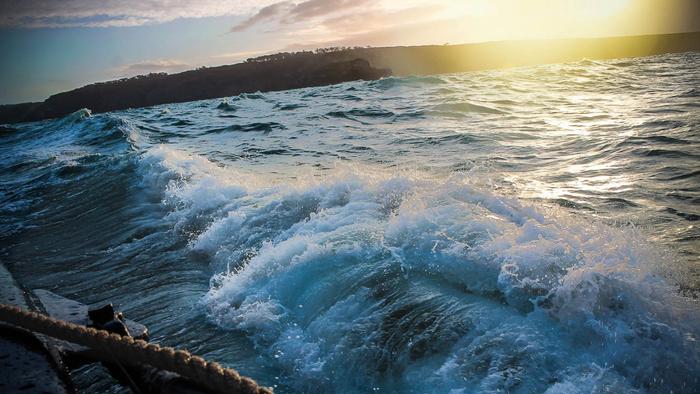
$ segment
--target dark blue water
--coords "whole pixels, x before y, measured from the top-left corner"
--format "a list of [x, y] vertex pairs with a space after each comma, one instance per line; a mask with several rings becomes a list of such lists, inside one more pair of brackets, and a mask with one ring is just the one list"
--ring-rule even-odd
[[[178, 104], [95, 115], [83, 110], [59, 120], [4, 126], [0, 132], [0, 259], [28, 288], [45, 288], [86, 303], [115, 302], [131, 317], [149, 325], [155, 341], [191, 350], [233, 367], [282, 392], [548, 392], [696, 392], [700, 390], [700, 227], [700, 53], [685, 54], [424, 77], [396, 78]], [[101, 371], [86, 368], [75, 377], [86, 391], [120, 391]]]

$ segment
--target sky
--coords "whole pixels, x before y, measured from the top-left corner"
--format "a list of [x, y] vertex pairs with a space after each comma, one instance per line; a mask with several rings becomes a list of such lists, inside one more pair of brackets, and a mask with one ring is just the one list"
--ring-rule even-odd
[[230, 64], [267, 53], [333, 46], [380, 46], [466, 43], [513, 39], [589, 37], [668, 33], [700, 30], [700, 0], [282, 0], [104, 0], [0, 0], [0, 104], [42, 100], [52, 94], [96, 82], [155, 72], [173, 73], [203, 66]]

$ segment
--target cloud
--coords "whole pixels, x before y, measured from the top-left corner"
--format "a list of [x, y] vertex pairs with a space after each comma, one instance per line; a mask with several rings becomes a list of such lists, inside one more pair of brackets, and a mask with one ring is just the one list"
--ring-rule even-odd
[[116, 75], [123, 77], [159, 72], [166, 72], [171, 73], [183, 71], [193, 68], [193, 66], [185, 62], [170, 59], [168, 60], [149, 60], [142, 62], [124, 65], [116, 69]]
[[383, 2], [373, 2], [363, 7], [346, 9], [342, 12], [334, 12], [326, 15], [315, 17], [311, 23], [299, 23], [292, 25], [278, 27], [284, 34], [286, 44], [281, 50], [289, 51], [304, 50], [332, 46], [361, 46], [370, 45], [374, 46], [393, 45], [400, 42], [421, 43], [433, 43], [434, 35], [443, 36], [440, 32], [445, 29], [445, 24], [464, 26], [460, 21], [464, 16], [463, 10], [457, 9], [448, 1], [412, 1], [406, 0], [399, 3]]
[[[370, 13], [375, 10], [379, 12], [385, 7], [394, 8], [409, 8], [416, 3], [424, 3], [428, 0], [261, 0], [146, 0], [63, 0], [59, 1], [43, 0], [0, 0], [0, 28], [30, 28], [113, 27], [136, 26], [162, 23], [181, 18], [198, 18], [222, 16], [250, 16], [231, 28], [230, 32], [241, 32], [263, 23], [277, 21], [276, 29], [312, 20], [317, 21], [326, 17], [357, 13]], [[448, 0], [436, 0], [440, 3]], [[301, 26], [302, 30], [309, 26]]]
[[102, 1], [86, 0], [65, 0], [59, 1], [37, 0], [0, 0], [0, 27], [44, 28], [67, 27], [99, 27], [132, 26], [167, 22], [180, 18], [196, 18], [248, 14], [262, 6], [267, 6], [275, 0], [200, 0], [196, 1], [186, 0], [106, 0]]
[[275, 3], [262, 8], [255, 14], [236, 25], [229, 30], [232, 32], [241, 32], [259, 23], [273, 18], [292, 8], [293, 4], [289, 2], [285, 1], [283, 2]]
[[341, 36], [354, 35], [385, 29], [398, 26], [404, 26], [421, 22], [428, 20], [434, 20], [436, 15], [440, 13], [445, 8], [440, 5], [433, 5], [429, 6], [418, 6], [402, 9], [389, 11], [376, 9], [357, 12], [330, 17], [325, 19], [320, 22], [320, 26]]
[[292, 9], [290, 13], [297, 21], [309, 18], [326, 15], [349, 9], [359, 8], [364, 6], [371, 1], [367, 0], [308, 0], [298, 4]]
[[367, 6], [372, 0], [308, 0], [298, 3], [287, 1], [278, 2], [262, 8], [252, 16], [231, 28], [230, 32], [240, 32], [248, 29], [257, 24], [275, 19], [279, 19], [286, 24], [291, 24], [314, 18], [333, 14], [337, 14], [344, 11]]

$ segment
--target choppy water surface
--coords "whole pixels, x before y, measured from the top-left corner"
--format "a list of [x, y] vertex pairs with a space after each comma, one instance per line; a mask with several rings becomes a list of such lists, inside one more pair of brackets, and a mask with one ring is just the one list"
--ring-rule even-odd
[[[114, 301], [130, 316], [149, 325], [156, 342], [187, 348], [233, 367], [282, 392], [640, 392], [698, 392], [700, 388], [700, 261], [700, 53], [598, 62], [589, 61], [509, 70], [383, 80], [225, 98], [95, 115], [82, 110], [63, 119], [4, 127], [0, 135], [0, 244], [2, 261], [29, 288], [46, 288], [87, 303]], [[75, 375], [86, 390], [120, 390], [99, 372], [84, 371]]]

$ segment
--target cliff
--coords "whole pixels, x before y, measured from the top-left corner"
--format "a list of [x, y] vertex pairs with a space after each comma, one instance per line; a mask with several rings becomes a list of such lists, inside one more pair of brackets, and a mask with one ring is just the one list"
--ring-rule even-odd
[[170, 75], [162, 73], [88, 85], [77, 89], [53, 95], [43, 102], [0, 106], [0, 123], [24, 122], [63, 116], [82, 108], [88, 108], [97, 113], [115, 110], [236, 95], [244, 92], [271, 91], [326, 85], [355, 80], [372, 80], [391, 75], [424, 75], [574, 61], [584, 59], [603, 59], [646, 56], [664, 53], [700, 51], [700, 32], [671, 34], [605, 38], [506, 41], [475, 44], [369, 48], [335, 48], [268, 55], [249, 59], [239, 64], [199, 69]]
[[648, 56], [666, 53], [675, 53], [693, 51], [700, 51], [700, 32], [670, 34], [597, 38], [558, 39], [542, 40], [520, 40], [458, 45], [435, 45], [404, 47], [366, 48], [346, 52], [346, 56], [367, 59], [373, 67], [391, 69], [393, 75], [400, 76], [437, 74], [535, 65], [578, 61], [584, 59], [597, 60]]
[[93, 84], [69, 91], [53, 95], [41, 103], [29, 103], [0, 106], [0, 123], [10, 123], [39, 120], [63, 116], [82, 108], [88, 108], [97, 113], [129, 108], [145, 107], [159, 104], [189, 101], [235, 95], [246, 92], [281, 90], [312, 86], [326, 85], [359, 79], [370, 80], [377, 79], [389, 75], [389, 71], [371, 68], [366, 60], [358, 59], [338, 61], [329, 55], [321, 58], [292, 58], [261, 62], [247, 62], [234, 65], [199, 69], [176, 74], [152, 74], [121, 80]]

